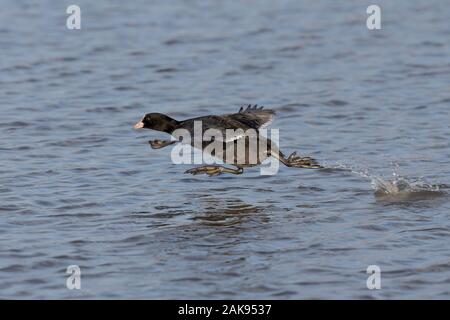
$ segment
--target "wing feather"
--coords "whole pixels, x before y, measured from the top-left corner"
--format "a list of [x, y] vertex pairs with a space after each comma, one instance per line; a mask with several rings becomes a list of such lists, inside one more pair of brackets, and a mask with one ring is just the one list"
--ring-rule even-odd
[[244, 125], [257, 130], [268, 126], [274, 121], [275, 111], [270, 109], [266, 109], [262, 106], [258, 107], [255, 103], [255, 105], [248, 105], [247, 108], [241, 107], [238, 113], [232, 114], [228, 116], [231, 118], [244, 124]]

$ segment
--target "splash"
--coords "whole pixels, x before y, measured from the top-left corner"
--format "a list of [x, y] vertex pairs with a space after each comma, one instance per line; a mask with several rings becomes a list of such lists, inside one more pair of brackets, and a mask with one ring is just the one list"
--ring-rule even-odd
[[375, 177], [372, 181], [372, 185], [375, 191], [375, 196], [381, 199], [388, 200], [407, 200], [411, 201], [418, 200], [425, 200], [443, 196], [446, 194], [441, 185], [429, 184], [422, 180], [413, 180], [401, 177], [398, 177], [393, 180], [385, 180]]
[[443, 184], [433, 184], [429, 183], [422, 178], [415, 179], [413, 178], [404, 177], [398, 174], [399, 166], [396, 164], [392, 174], [392, 178], [386, 179], [371, 173], [366, 169], [357, 169], [344, 165], [340, 164], [334, 167], [338, 169], [349, 171], [353, 174], [357, 175], [370, 181], [372, 188], [377, 199], [389, 201], [417, 201], [431, 199], [439, 197], [448, 196], [446, 189], [450, 189], [450, 186]]

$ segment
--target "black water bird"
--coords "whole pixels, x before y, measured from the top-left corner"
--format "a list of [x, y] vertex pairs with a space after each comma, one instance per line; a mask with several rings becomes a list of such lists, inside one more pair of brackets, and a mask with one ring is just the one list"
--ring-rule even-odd
[[[225, 164], [232, 165], [237, 168], [231, 168], [221, 165], [206, 165], [188, 170], [184, 173], [190, 173], [194, 175], [203, 173], [212, 176], [218, 175], [224, 173], [239, 174], [243, 173], [243, 168], [255, 166], [260, 164], [266, 159], [272, 156], [289, 167], [315, 169], [322, 168], [315, 159], [308, 157], [300, 157], [294, 152], [290, 156], [286, 157], [270, 139], [259, 134], [259, 130], [268, 126], [274, 119], [275, 111], [261, 107], [248, 105], [246, 108], [241, 107], [237, 113], [221, 115], [210, 115], [178, 121], [166, 115], [159, 113], [148, 113], [137, 123], [134, 126], [135, 129], [145, 128], [165, 132], [171, 135], [178, 129], [186, 129], [193, 137], [194, 133], [194, 125], [196, 121], [201, 121], [202, 127], [202, 136], [209, 129], [213, 129], [222, 134], [220, 139], [224, 150], [230, 147], [234, 147], [233, 151], [233, 155], [229, 156], [226, 151], [219, 153], [214, 150], [209, 155], [220, 159]], [[181, 141], [159, 140], [148, 141], [153, 149], [159, 149]], [[212, 141], [201, 141], [201, 147], [204, 151]], [[250, 142], [251, 137], [256, 137], [257, 144]], [[191, 139], [191, 146], [199, 148], [194, 143], [194, 139]], [[228, 129], [232, 129], [234, 132], [230, 137]], [[255, 136], [250, 135], [251, 131], [256, 132]], [[238, 143], [245, 147], [240, 149]]]

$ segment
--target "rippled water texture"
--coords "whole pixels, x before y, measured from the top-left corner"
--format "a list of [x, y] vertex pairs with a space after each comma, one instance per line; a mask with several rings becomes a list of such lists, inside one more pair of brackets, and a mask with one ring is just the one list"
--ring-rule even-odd
[[[3, 0], [0, 13], [0, 298], [286, 298], [450, 298], [449, 145], [450, 71], [449, 48], [449, 1], [230, 1], [223, 3], [212, 1], [76, 1], [82, 11], [82, 30], [66, 30], [66, 7], [73, 2]], [[247, 169], [242, 176], [190, 176], [182, 173], [192, 166], [171, 164], [170, 149], [152, 150], [146, 140], [168, 138], [157, 132], [132, 130], [132, 126], [145, 112], [164, 112], [178, 119], [231, 112], [251, 102], [275, 109], [279, 115], [271, 127], [280, 129], [281, 148], [286, 154], [294, 151], [317, 158], [327, 169], [305, 170], [282, 167], [276, 176], [260, 176], [257, 168]], [[366, 7], [374, 2], [382, 7], [382, 31], [369, 31], [366, 27]], [[73, 264], [81, 267], [82, 290], [66, 290], [66, 267]], [[382, 290], [367, 290], [367, 266], [378, 265], [382, 273]]]

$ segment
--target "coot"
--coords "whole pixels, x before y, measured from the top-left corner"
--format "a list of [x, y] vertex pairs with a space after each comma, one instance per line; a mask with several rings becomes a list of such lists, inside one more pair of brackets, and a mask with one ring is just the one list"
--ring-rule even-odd
[[[241, 107], [237, 113], [221, 115], [211, 115], [188, 119], [183, 121], [178, 121], [166, 115], [159, 113], [148, 113], [137, 123], [134, 126], [135, 129], [145, 128], [165, 132], [171, 135], [178, 129], [185, 129], [194, 137], [194, 122], [201, 121], [203, 134], [209, 129], [214, 129], [222, 133], [223, 152], [217, 153], [215, 149], [209, 154], [222, 160], [225, 164], [232, 165], [237, 168], [231, 168], [221, 165], [206, 165], [188, 170], [184, 173], [199, 174], [206, 174], [213, 176], [224, 173], [239, 174], [243, 173], [243, 168], [261, 164], [264, 160], [271, 156], [277, 159], [285, 165], [289, 167], [314, 169], [322, 168], [315, 159], [308, 157], [303, 157], [297, 156], [296, 152], [292, 153], [289, 157], [286, 157], [271, 140], [259, 134], [259, 130], [268, 126], [273, 120], [275, 112], [272, 110], [250, 105], [245, 108]], [[159, 149], [180, 141], [160, 140], [148, 141], [153, 149]], [[201, 141], [201, 148], [205, 151], [212, 141]], [[229, 155], [226, 151], [230, 147], [234, 147], [233, 154]], [[228, 129], [236, 130], [230, 137]], [[199, 147], [194, 144], [193, 137], [190, 144], [194, 147]], [[254, 137], [256, 138], [257, 144], [250, 141]], [[255, 136], [248, 134], [250, 132], [256, 132]], [[239, 142], [241, 146], [246, 146], [243, 148], [238, 146]], [[264, 146], [267, 148], [260, 148]]]

